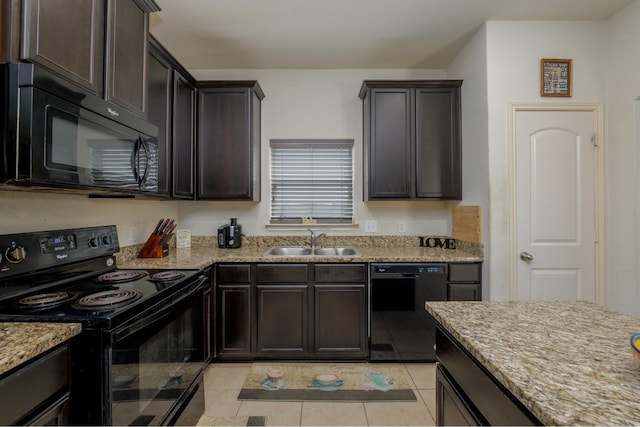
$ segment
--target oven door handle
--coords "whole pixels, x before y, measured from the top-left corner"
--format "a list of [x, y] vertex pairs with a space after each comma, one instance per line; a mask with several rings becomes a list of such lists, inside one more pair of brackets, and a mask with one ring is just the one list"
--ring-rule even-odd
[[156, 311], [159, 305], [164, 304], [162, 302], [152, 307], [144, 312], [131, 324], [119, 330], [115, 331], [112, 335], [112, 345], [155, 322], [164, 318], [172, 313], [175, 306], [188, 299], [198, 292], [202, 292], [202, 285], [209, 279], [205, 276], [201, 276], [195, 283], [189, 292], [171, 300], [169, 304], [165, 305], [161, 310]]

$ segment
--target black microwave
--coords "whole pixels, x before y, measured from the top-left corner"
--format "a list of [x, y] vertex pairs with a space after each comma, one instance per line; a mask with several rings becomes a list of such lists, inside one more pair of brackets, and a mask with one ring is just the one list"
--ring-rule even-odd
[[156, 193], [158, 186], [158, 155], [157, 128], [141, 118], [36, 66], [24, 63], [0, 64], [0, 77], [4, 96], [0, 106], [1, 145], [0, 158], [0, 184], [23, 187], [76, 189], [89, 193]]

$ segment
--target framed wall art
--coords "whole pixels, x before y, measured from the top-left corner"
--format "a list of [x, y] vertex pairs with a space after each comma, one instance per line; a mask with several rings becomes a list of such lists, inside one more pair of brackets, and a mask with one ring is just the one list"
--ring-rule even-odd
[[543, 58], [541, 61], [541, 72], [540, 95], [544, 97], [572, 97], [572, 59], [557, 59]]

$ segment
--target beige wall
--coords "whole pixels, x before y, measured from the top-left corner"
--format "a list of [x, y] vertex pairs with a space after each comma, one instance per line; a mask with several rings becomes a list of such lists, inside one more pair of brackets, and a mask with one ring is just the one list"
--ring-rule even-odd
[[[494, 300], [510, 300], [510, 266], [512, 261], [509, 257], [510, 236], [509, 231], [511, 216], [509, 193], [509, 157], [508, 113], [510, 103], [533, 102], [549, 104], [560, 103], [604, 103], [606, 92], [605, 55], [606, 34], [604, 22], [514, 22], [492, 21], [486, 23], [487, 57], [488, 122], [490, 202], [489, 244], [491, 249], [491, 256], [489, 260], [491, 296]], [[539, 97], [540, 58], [573, 58], [573, 96], [569, 98], [543, 98]]]
[[[491, 249], [489, 243], [489, 159], [488, 124], [488, 109], [487, 46], [486, 29], [484, 25], [467, 44], [450, 65], [447, 70], [449, 78], [460, 78], [464, 80], [462, 95], [462, 105], [463, 175], [464, 204], [480, 206], [482, 226], [481, 233], [484, 248], [485, 260], [491, 260]], [[482, 294], [484, 299], [492, 299], [489, 283], [490, 273], [490, 262], [485, 262], [483, 268], [483, 289]]]
[[354, 140], [354, 213], [358, 228], [340, 229], [329, 229], [327, 233], [340, 234], [364, 234], [364, 220], [369, 219], [377, 220], [379, 234], [398, 234], [397, 220], [407, 221], [407, 234], [448, 234], [450, 230], [450, 204], [445, 202], [363, 202], [362, 161], [362, 101], [358, 96], [363, 79], [415, 79], [446, 78], [445, 70], [380, 70], [242, 69], [238, 70], [196, 70], [192, 72], [198, 80], [233, 79], [258, 80], [266, 96], [262, 103], [262, 202], [258, 204], [239, 202], [209, 202], [183, 203], [180, 207], [181, 222], [200, 235], [210, 233], [232, 216], [236, 216], [245, 233], [261, 235], [268, 234], [306, 233], [306, 226], [289, 231], [268, 229], [270, 192], [268, 176], [269, 166], [269, 139], [290, 138], [345, 138]]
[[120, 245], [124, 246], [144, 242], [153, 229], [160, 217], [178, 217], [178, 205], [174, 202], [121, 199], [93, 199], [83, 195], [68, 195], [34, 192], [0, 191], [0, 234], [59, 229], [113, 224], [117, 225]]
[[397, 234], [398, 219], [407, 223], [407, 234], [450, 234], [450, 202], [362, 202], [362, 101], [357, 97], [363, 79], [425, 79], [446, 77], [445, 70], [217, 70], [193, 72], [200, 79], [257, 79], [266, 94], [262, 107], [262, 202], [157, 201], [118, 199], [90, 199], [85, 196], [41, 193], [0, 191], [0, 215], [4, 220], [0, 228], [0, 233], [8, 233], [105, 224], [117, 224], [121, 246], [144, 242], [160, 217], [172, 217], [178, 220], [179, 228], [191, 228], [193, 235], [215, 235], [218, 226], [228, 222], [229, 217], [237, 217], [246, 234], [306, 234], [306, 227], [290, 231], [268, 230], [266, 226], [269, 217], [268, 142], [270, 138], [354, 138], [355, 175], [355, 218], [360, 226], [356, 228], [326, 230], [334, 234], [364, 234], [364, 219], [375, 219], [378, 224], [378, 234]]
[[607, 305], [634, 315], [640, 315], [640, 279], [639, 275], [640, 259], [640, 202], [638, 182], [640, 158], [640, 52], [638, 45], [640, 38], [640, 1], [637, 0], [609, 20], [606, 25], [607, 35], [606, 57], [607, 77], [607, 102], [605, 112], [605, 128], [606, 132], [605, 161], [606, 180], [605, 184], [606, 254], [607, 272], [605, 293]]

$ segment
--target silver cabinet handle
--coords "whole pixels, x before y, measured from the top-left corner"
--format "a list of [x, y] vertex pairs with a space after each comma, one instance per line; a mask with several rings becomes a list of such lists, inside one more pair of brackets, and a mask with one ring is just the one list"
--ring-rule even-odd
[[521, 252], [520, 255], [520, 259], [524, 261], [529, 262], [533, 261], [534, 258], [533, 255], [532, 255], [527, 252]]

